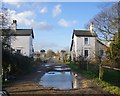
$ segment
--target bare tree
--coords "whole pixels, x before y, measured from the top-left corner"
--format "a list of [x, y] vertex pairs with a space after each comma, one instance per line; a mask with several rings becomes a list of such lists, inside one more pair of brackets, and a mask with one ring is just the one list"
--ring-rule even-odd
[[10, 49], [10, 43], [11, 37], [10, 37], [13, 32], [12, 32], [10, 28], [11, 28], [11, 18], [9, 10], [6, 8], [1, 8], [0, 11], [0, 32], [2, 36], [1, 41], [2, 39], [2, 48], [4, 49], [8, 49], [6, 50]]
[[[116, 3], [111, 6], [104, 9], [93, 18], [89, 21], [94, 23], [94, 29], [96, 33], [97, 33], [100, 40], [103, 40], [110, 41], [115, 34], [118, 33], [118, 24], [119, 20], [118, 9], [119, 6], [118, 3]], [[87, 28], [89, 27], [87, 26], [91, 23], [89, 23], [84, 26]]]
[[2, 65], [3, 73], [2, 78], [4, 83], [6, 77], [8, 74], [8, 68], [10, 64], [10, 60], [12, 59], [11, 56], [12, 55], [11, 52], [12, 52], [11, 49], [12, 49], [10, 45], [10, 42], [11, 38], [10, 37], [12, 33], [11, 34], [10, 25], [11, 25], [10, 22], [10, 16], [9, 12], [7, 8], [1, 8], [0, 11], [0, 35], [2, 35], [0, 39], [1, 39], [2, 45]]
[[10, 29], [11, 24], [10, 21], [10, 14], [7, 8], [1, 8], [0, 11], [0, 29]]

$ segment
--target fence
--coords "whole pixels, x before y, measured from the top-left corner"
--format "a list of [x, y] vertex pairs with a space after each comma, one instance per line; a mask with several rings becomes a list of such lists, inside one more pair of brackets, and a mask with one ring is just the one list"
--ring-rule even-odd
[[114, 70], [120, 71], [120, 69], [118, 68], [113, 68], [109, 66], [103, 66], [101, 67], [106, 68]]
[[120, 78], [119, 77], [120, 73], [120, 69], [118, 68], [113, 68], [109, 66], [107, 66], [101, 65], [101, 66], [97, 64], [89, 64], [88, 62], [84, 61], [83, 62], [79, 62], [79, 67], [80, 69], [92, 72], [95, 76], [96, 74], [96, 77], [99, 77], [101, 79], [114, 85], [120, 86], [119, 82], [120, 84]]

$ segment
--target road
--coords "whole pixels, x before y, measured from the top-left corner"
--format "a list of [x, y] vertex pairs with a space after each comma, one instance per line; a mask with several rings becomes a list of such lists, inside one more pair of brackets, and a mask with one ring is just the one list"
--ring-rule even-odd
[[34, 94], [60, 94], [64, 95], [65, 94], [108, 94], [102, 90], [103, 89], [96, 85], [95, 85], [93, 81], [91, 80], [89, 80], [85, 78], [79, 74], [78, 74], [77, 78], [79, 82], [80, 83], [78, 83], [80, 87], [79, 89], [69, 90], [61, 90], [49, 87], [45, 87], [41, 85], [38, 84], [40, 80], [41, 77], [47, 72], [51, 70], [53, 70], [54, 66], [60, 66], [65, 67], [68, 65], [62, 64], [53, 63], [50, 63], [46, 64], [39, 64], [39, 66], [36, 71], [28, 75], [24, 76], [18, 80], [5, 85], [3, 85], [3, 88], [9, 92], [11, 94], [23, 94], [21, 95], [25, 94], [29, 95]]

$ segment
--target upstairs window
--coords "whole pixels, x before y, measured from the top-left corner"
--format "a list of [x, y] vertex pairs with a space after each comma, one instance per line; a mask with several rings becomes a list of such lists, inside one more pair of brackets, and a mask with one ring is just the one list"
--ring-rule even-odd
[[89, 44], [88, 39], [89, 38], [84, 38], [84, 43], [85, 45]]

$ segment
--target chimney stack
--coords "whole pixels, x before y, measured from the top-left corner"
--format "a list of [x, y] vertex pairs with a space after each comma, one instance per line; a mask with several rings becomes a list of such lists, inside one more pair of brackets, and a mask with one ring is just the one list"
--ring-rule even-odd
[[13, 22], [11, 26], [11, 29], [16, 31], [17, 27], [17, 20], [13, 20]]
[[95, 23], [91, 22], [90, 27], [90, 32], [92, 32], [93, 34], [94, 30], [94, 24]]

